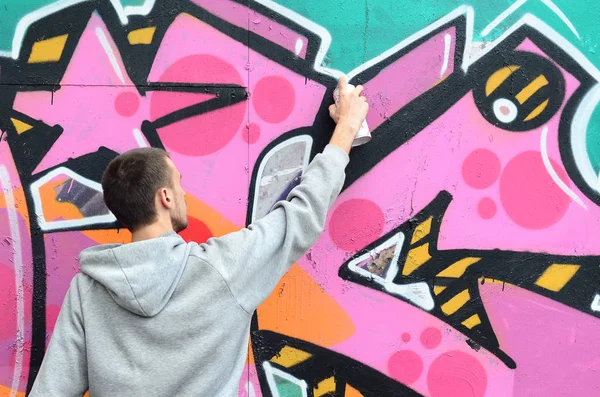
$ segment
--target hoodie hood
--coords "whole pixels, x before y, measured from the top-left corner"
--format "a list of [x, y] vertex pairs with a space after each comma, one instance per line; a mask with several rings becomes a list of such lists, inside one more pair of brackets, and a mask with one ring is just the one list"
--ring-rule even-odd
[[173, 231], [164, 234], [157, 238], [126, 244], [107, 244], [96, 246], [83, 250], [79, 256], [79, 261], [82, 272], [104, 286], [117, 304], [129, 311], [144, 317], [151, 317], [159, 313], [165, 306], [171, 297], [180, 280], [186, 265], [191, 246], [185, 242], [181, 236]]

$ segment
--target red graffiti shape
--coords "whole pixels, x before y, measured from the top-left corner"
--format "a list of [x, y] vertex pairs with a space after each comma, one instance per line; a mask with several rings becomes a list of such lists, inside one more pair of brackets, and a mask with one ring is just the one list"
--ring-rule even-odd
[[[247, 104], [243, 101], [236, 104], [187, 118], [168, 125], [158, 130], [160, 136], [165, 146], [182, 154], [194, 156], [200, 156], [214, 153], [227, 145], [239, 130], [246, 113]], [[212, 84], [226, 84], [243, 86], [242, 78], [233, 66], [223, 59], [210, 55], [203, 54], [184, 57], [170, 66], [160, 78], [160, 82], [181, 83]], [[162, 91], [153, 93], [151, 107], [152, 115], [164, 114], [163, 108], [173, 108], [173, 101], [179, 101], [182, 108], [196, 103], [189, 103], [192, 96], [176, 95], [167, 91]], [[230, 95], [226, 89], [219, 95]], [[199, 102], [206, 100], [204, 94]]]
[[[517, 224], [528, 229], [542, 229], [554, 225], [565, 215], [571, 199], [559, 187], [549, 174], [542, 161], [541, 153], [536, 151], [526, 151], [513, 158], [506, 166], [500, 180], [500, 196], [502, 204], [509, 217]], [[562, 181], [568, 181], [567, 175], [560, 165], [550, 159], [552, 166]]]
[[463, 162], [462, 171], [462, 175], [465, 182], [470, 186], [476, 189], [483, 189], [492, 185], [500, 175], [501, 165], [499, 158], [494, 152], [486, 149], [478, 149], [469, 154]]
[[392, 355], [388, 362], [388, 370], [391, 376], [398, 381], [406, 385], [414, 383], [421, 375], [423, 371], [423, 362], [420, 356], [415, 352], [408, 350], [403, 350]]
[[331, 218], [330, 225], [330, 235], [334, 243], [341, 249], [348, 251], [352, 251], [361, 249], [376, 239], [380, 236], [384, 226], [384, 216], [379, 206], [371, 201], [363, 199], [351, 199], [341, 204], [334, 212]]
[[427, 383], [432, 397], [483, 397], [485, 393], [487, 385], [487, 374], [480, 362], [475, 358], [468, 354], [460, 351], [449, 351], [436, 358], [430, 367], [427, 379]]

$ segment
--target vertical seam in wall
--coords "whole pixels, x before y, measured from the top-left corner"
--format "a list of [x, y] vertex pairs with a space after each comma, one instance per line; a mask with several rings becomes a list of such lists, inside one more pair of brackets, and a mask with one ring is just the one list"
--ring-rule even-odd
[[365, 0], [365, 27], [364, 36], [363, 57], [363, 64], [367, 63], [366, 62], [366, 55], [368, 44], [368, 33], [369, 15], [368, 0]]
[[[249, 203], [250, 179], [251, 172], [250, 167], [250, 141], [249, 137], [250, 117], [250, 72], [251, 68], [250, 55], [250, 8], [247, 7], [247, 49], [247, 85], [246, 89], [247, 93], [247, 122], [243, 134], [248, 134], [247, 151], [247, 179], [246, 202], [246, 219]], [[251, 342], [251, 333], [248, 339], [249, 342], [247, 346], [247, 379], [246, 390], [249, 390], [250, 386], [250, 366]]]
[[[250, 14], [251, 10], [248, 6], [247, 21], [247, 84], [247, 88], [246, 88], [248, 96], [247, 99], [247, 123], [245, 127], [246, 131], [243, 132], [248, 134], [247, 151], [247, 188], [247, 192], [249, 192], [250, 186], [250, 179], [251, 173], [249, 161], [250, 159], [250, 137], [249, 133], [250, 121], [250, 77], [251, 73], [250, 50]], [[246, 204], [248, 210], [249, 201]], [[247, 194], [246, 200], [249, 199]]]

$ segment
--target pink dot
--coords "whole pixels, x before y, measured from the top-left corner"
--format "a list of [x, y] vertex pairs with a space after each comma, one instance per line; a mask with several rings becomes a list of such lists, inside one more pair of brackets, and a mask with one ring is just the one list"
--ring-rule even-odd
[[[186, 118], [158, 129], [158, 133], [163, 143], [169, 149], [185, 155], [200, 156], [211, 154], [221, 149], [227, 145], [240, 129], [247, 109], [247, 103], [242, 101], [233, 105], [224, 107], [199, 115]], [[162, 82], [215, 84], [245, 85], [236, 68], [226, 61], [213, 55], [201, 54], [188, 56], [180, 59], [168, 68], [158, 80]], [[151, 116], [153, 120], [166, 115], [182, 108], [209, 100], [216, 96], [210, 94], [200, 93], [188, 94], [164, 92], [154, 92], [151, 99]], [[229, 95], [226, 89], [219, 95]]]
[[411, 339], [411, 337], [409, 333], [403, 333], [401, 337], [401, 338], [403, 342], [408, 343]]
[[480, 217], [484, 219], [490, 219], [496, 215], [497, 209], [496, 203], [490, 198], [486, 197], [479, 201], [478, 206], [478, 212]]
[[477, 149], [467, 156], [463, 163], [462, 170], [462, 175], [465, 182], [470, 186], [476, 189], [483, 189], [492, 185], [497, 179], [500, 174], [501, 167], [501, 163], [497, 155], [493, 152], [487, 149]]
[[364, 199], [351, 199], [341, 204], [334, 212], [331, 218], [329, 232], [334, 243], [341, 249], [347, 251], [353, 251], [361, 249], [376, 239], [381, 235], [384, 225], [384, 216], [382, 211], [374, 202]]
[[257, 142], [260, 137], [260, 128], [257, 124], [253, 123], [250, 123], [243, 131], [243, 138], [247, 143], [252, 144], [256, 142]]
[[425, 348], [430, 349], [436, 348], [440, 344], [442, 339], [442, 335], [439, 329], [434, 327], [429, 327], [422, 332], [420, 336], [420, 340], [422, 344]]
[[508, 115], [510, 113], [510, 109], [506, 106], [501, 106], [500, 108], [500, 112], [504, 115]]
[[254, 108], [259, 116], [265, 121], [271, 123], [280, 123], [289, 117], [294, 108], [295, 102], [295, 90], [291, 83], [286, 79], [280, 76], [268, 76], [263, 78], [257, 83], [252, 96], [252, 101]]
[[118, 95], [115, 100], [115, 108], [118, 114], [124, 117], [130, 117], [136, 113], [139, 107], [139, 99], [137, 94], [133, 92], [125, 92]]
[[17, 307], [16, 305], [17, 299], [15, 291], [15, 278], [14, 271], [6, 265], [0, 264], [0, 320], [0, 340], [10, 338], [14, 338], [16, 335], [16, 313]]
[[477, 359], [466, 353], [459, 351], [451, 351], [441, 355], [433, 361], [428, 372], [427, 381], [430, 393], [432, 397], [483, 397], [486, 391], [487, 383], [487, 373], [481, 364]]
[[388, 362], [388, 371], [391, 377], [400, 382], [406, 385], [409, 385], [419, 379], [423, 371], [423, 362], [420, 356], [413, 351], [407, 350], [402, 350], [392, 355]]
[[[571, 200], [558, 186], [550, 176], [543, 163], [541, 153], [536, 151], [526, 151], [513, 158], [506, 166], [500, 180], [500, 197], [503, 207], [510, 218], [517, 224], [528, 229], [542, 229], [555, 224], [565, 215]], [[566, 173], [561, 166], [552, 160], [549, 161], [561, 180], [567, 183], [569, 180]]]

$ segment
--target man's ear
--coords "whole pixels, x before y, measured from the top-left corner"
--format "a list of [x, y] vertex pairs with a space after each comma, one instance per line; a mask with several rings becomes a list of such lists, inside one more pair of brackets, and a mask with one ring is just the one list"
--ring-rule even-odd
[[166, 188], [160, 188], [158, 192], [159, 198], [161, 203], [163, 207], [167, 208], [171, 208], [173, 205], [173, 198], [170, 191]]

